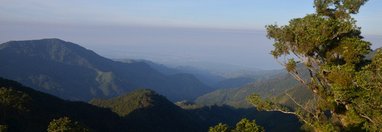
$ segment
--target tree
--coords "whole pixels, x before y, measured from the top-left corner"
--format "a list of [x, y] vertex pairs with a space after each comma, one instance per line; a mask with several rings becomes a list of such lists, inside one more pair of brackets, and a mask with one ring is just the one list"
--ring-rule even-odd
[[[352, 14], [357, 14], [361, 6], [367, 2], [367, 0], [314, 0], [315, 13], [309, 14], [302, 18], [297, 18], [290, 20], [289, 24], [284, 26], [272, 25], [266, 26], [267, 30], [267, 38], [275, 40], [274, 49], [271, 53], [281, 65], [283, 65], [290, 74], [313, 92], [314, 97], [309, 103], [301, 104], [291, 98], [299, 107], [296, 111], [291, 111], [269, 100], [264, 100], [256, 95], [249, 97], [250, 102], [255, 105], [258, 109], [272, 111], [280, 111], [285, 113], [294, 114], [313, 131], [330, 131], [353, 130], [357, 129], [375, 131], [382, 129], [382, 73], [381, 69], [382, 57], [382, 52], [378, 51], [370, 61], [364, 57], [371, 51], [369, 42], [363, 40], [361, 34], [360, 27], [356, 27], [356, 20], [352, 18]], [[309, 75], [309, 78], [302, 77], [302, 71], [296, 68], [301, 65], [305, 67]]]
[[89, 130], [82, 126], [77, 122], [76, 121], [72, 121], [70, 118], [66, 117], [60, 117], [62, 118], [54, 119], [49, 123], [49, 125], [47, 131], [50, 132], [85, 132], [89, 131]]
[[231, 130], [227, 124], [225, 124], [219, 123], [218, 125], [211, 127], [210, 126], [209, 132], [230, 132], [228, 131], [235, 132], [264, 132], [264, 128], [256, 124], [256, 121], [254, 120], [251, 121], [245, 118], [243, 119], [237, 123], [235, 128], [231, 128]]

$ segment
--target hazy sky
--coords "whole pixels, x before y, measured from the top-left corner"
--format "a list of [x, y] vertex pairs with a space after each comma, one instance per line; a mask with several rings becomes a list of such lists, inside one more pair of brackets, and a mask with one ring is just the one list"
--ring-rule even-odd
[[[273, 43], [265, 38], [264, 26], [268, 24], [286, 24], [291, 18], [300, 17], [313, 12], [312, 0], [113, 0], [0, 0], [0, 42], [5, 42], [11, 40], [48, 38], [59, 38], [76, 43], [93, 50], [107, 57], [118, 58], [126, 57], [148, 59], [169, 63], [182, 61], [186, 64], [192, 62], [211, 62], [231, 64], [267, 69], [280, 68], [269, 54]], [[371, 0], [361, 9], [361, 13], [355, 16], [365, 35], [368, 39], [376, 43], [375, 47], [381, 46], [382, 34], [382, 0]]]

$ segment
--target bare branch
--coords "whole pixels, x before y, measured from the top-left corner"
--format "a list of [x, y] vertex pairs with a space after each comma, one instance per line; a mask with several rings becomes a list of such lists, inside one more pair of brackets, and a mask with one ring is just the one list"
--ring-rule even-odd
[[314, 115], [314, 113], [307, 109], [305, 108], [307, 107], [305, 107], [296, 101], [292, 96], [287, 93], [285, 93], [293, 102], [304, 110], [311, 114], [312, 115]]
[[304, 118], [302, 115], [298, 114], [295, 112], [287, 111], [279, 109], [275, 109], [271, 110], [266, 110], [266, 111], [281, 112], [285, 114], [292, 114], [298, 117], [299, 117], [300, 120], [304, 122], [304, 123], [309, 125], [309, 126], [313, 127], [313, 124], [306, 120]]
[[369, 117], [365, 115], [361, 114], [359, 114], [360, 116], [366, 119], [372, 123], [375, 124], [375, 122]]

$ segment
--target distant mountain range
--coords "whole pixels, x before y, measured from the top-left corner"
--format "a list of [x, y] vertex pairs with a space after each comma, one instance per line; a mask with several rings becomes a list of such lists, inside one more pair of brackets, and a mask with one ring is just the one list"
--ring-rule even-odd
[[129, 63], [138, 61], [139, 62], [144, 62], [148, 64], [154, 69], [166, 75], [183, 74], [191, 74], [204, 83], [216, 90], [216, 89], [220, 89], [231, 88], [241, 87], [247, 84], [252, 83], [259, 79], [266, 79], [283, 71], [279, 70], [255, 70], [257, 71], [249, 70], [241, 70], [237, 69], [236, 71], [231, 70], [223, 73], [215, 73], [212, 71], [207, 70], [190, 66], [181, 66], [173, 67], [157, 63], [147, 60], [140, 60], [122, 59], [118, 59], [118, 61], [126, 62], [130, 62]]
[[190, 74], [178, 74], [166, 75], [159, 72], [152, 68], [147, 64], [143, 62], [135, 62], [125, 63], [108, 59], [101, 56], [90, 50], [84, 48], [76, 44], [58, 39], [42, 39], [40, 40], [14, 41], [7, 42], [0, 45], [0, 76], [6, 78], [18, 81], [25, 85], [47, 93], [49, 93], [66, 99], [87, 101], [95, 97], [100, 98], [104, 98], [113, 97], [138, 88], [148, 88], [152, 89], [174, 101], [181, 100], [191, 100], [205, 93], [212, 91], [212, 88], [206, 85]]
[[[68, 117], [75, 121], [77, 121], [93, 131], [105, 132], [106, 131], [120, 132], [129, 131], [141, 131], [145, 132], [158, 131], [168, 132], [183, 131], [202, 131], [207, 130], [208, 126], [201, 126], [203, 122], [197, 117], [175, 105], [164, 97], [150, 90], [136, 90], [128, 94], [109, 100], [93, 100], [91, 105], [86, 103], [65, 101], [56, 97], [25, 87], [18, 83], [13, 81], [0, 78], [0, 125], [6, 125], [9, 131], [46, 131], [50, 121], [62, 117]], [[102, 107], [94, 106], [95, 104]]]
[[197, 79], [211, 87], [213, 87], [220, 81], [224, 80], [225, 78], [216, 74], [210, 72], [210, 71], [197, 68], [189, 66], [182, 66], [172, 67], [162, 64], [157, 63], [152, 61], [146, 60], [140, 60], [122, 59], [118, 59], [118, 61], [127, 62], [143, 62], [147, 64], [152, 68], [163, 74], [167, 75], [184, 74], [190, 74], [194, 75]]

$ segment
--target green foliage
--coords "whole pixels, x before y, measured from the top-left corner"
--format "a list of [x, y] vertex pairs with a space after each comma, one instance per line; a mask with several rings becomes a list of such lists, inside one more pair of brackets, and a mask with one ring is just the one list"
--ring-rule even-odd
[[264, 132], [264, 128], [258, 125], [257, 125], [255, 120], [249, 121], [249, 120], [245, 118], [243, 119], [239, 122], [236, 125], [235, 129], [232, 130], [232, 132]]
[[264, 132], [264, 128], [256, 124], [256, 121], [254, 120], [251, 121], [245, 118], [238, 122], [234, 128], [228, 128], [230, 127], [226, 124], [219, 123], [218, 125], [211, 127], [210, 126], [209, 132], [230, 132], [228, 131], [235, 132]]
[[[381, 120], [382, 116], [381, 68], [382, 56], [379, 51], [370, 61], [364, 57], [371, 51], [369, 42], [362, 40], [360, 28], [356, 26], [356, 22], [350, 15], [358, 13], [359, 9], [367, 0], [314, 0], [316, 13], [308, 15], [302, 18], [296, 18], [291, 20], [288, 25], [283, 26], [273, 25], [267, 25], [267, 36], [275, 41], [274, 46], [275, 49], [270, 53], [277, 59], [281, 57], [288, 61], [281, 62], [286, 68], [289, 73], [304, 85], [311, 89], [314, 95], [314, 100], [306, 104], [300, 104], [296, 101], [294, 101], [300, 108], [295, 111], [286, 111], [278, 108], [278, 106], [257, 97], [251, 98], [252, 103], [264, 110], [277, 110], [295, 114], [308, 126], [314, 131], [328, 131], [359, 130], [376, 131], [382, 129], [382, 124]], [[296, 64], [295, 57], [306, 66], [310, 77], [309, 81], [303, 79], [299, 73], [294, 69]]]
[[376, 131], [382, 129], [382, 71], [382, 52], [380, 49], [373, 58], [371, 63], [365, 66], [361, 71], [357, 72], [355, 76], [355, 80], [358, 86], [357, 89], [357, 93], [353, 93], [354, 99], [352, 100], [352, 104], [348, 105], [349, 109], [353, 112], [348, 114], [349, 115], [348, 121], [356, 120], [359, 122], [353, 122], [350, 124], [364, 123], [363, 127], [367, 130]]
[[121, 116], [126, 116], [135, 110], [143, 108], [152, 107], [153, 104], [155, 100], [152, 99], [152, 97], [161, 96], [159, 95], [153, 91], [148, 89], [138, 89], [122, 96], [119, 96], [108, 100], [96, 99], [91, 100], [90, 103], [101, 107], [109, 108], [113, 109], [111, 110]]
[[0, 87], [0, 108], [11, 108], [20, 111], [28, 111], [28, 107], [31, 99], [31, 97], [23, 92], [14, 90], [10, 88]]
[[291, 60], [290, 58], [288, 62], [285, 66], [287, 71], [290, 72], [296, 72], [296, 68], [297, 62], [292, 58]]
[[[11, 118], [14, 116], [20, 116], [17, 118], [21, 120], [24, 119], [23, 113], [29, 113], [31, 108], [32, 99], [29, 95], [24, 92], [16, 90], [13, 89], [5, 86], [1, 86], [1, 77], [0, 79], [0, 132], [5, 132], [9, 130], [8, 125], [10, 125], [7, 121], [6, 119]], [[7, 125], [2, 125], [2, 123], [6, 124]]]
[[89, 130], [82, 126], [76, 121], [72, 121], [70, 118], [66, 117], [60, 117], [62, 118], [54, 119], [49, 123], [49, 125], [47, 131], [50, 132], [88, 132]]
[[335, 18], [345, 18], [350, 17], [350, 14], [357, 14], [359, 11], [360, 7], [368, 1], [369, 0], [314, 0], [314, 4], [316, 9], [317, 14], [328, 16]]
[[226, 124], [219, 123], [219, 124], [209, 128], [209, 132], [229, 132], [229, 126]]

